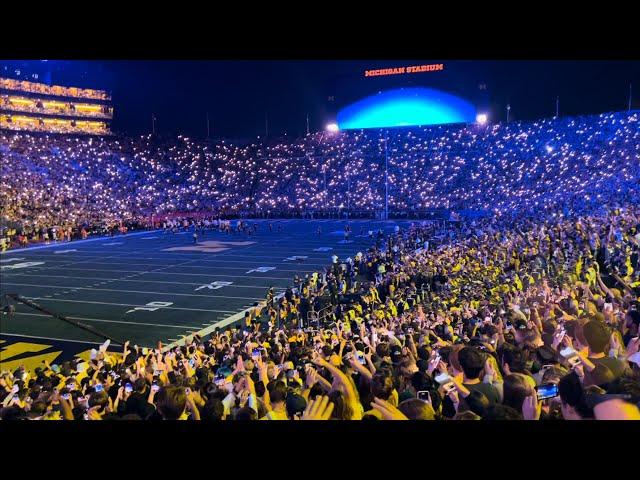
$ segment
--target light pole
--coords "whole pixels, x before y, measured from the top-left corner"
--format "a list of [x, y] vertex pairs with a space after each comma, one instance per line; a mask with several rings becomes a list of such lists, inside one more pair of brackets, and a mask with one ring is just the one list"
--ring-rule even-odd
[[506, 108], [507, 114], [507, 123], [509, 123], [509, 118], [510, 108], [511, 110], [510, 104], [507, 104]]
[[388, 131], [385, 131], [385, 220], [388, 220]]

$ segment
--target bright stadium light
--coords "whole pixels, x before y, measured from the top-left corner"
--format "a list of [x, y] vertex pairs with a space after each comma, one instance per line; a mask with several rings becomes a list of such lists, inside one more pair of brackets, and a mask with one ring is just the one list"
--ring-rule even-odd
[[547, 145], [546, 148], [547, 153], [549, 153], [553, 152], [553, 147], [549, 145]]
[[330, 123], [326, 125], [326, 130], [329, 132], [334, 133], [339, 131], [339, 126], [335, 123]]
[[487, 114], [481, 113], [476, 116], [476, 122], [479, 124], [483, 125], [487, 123]]

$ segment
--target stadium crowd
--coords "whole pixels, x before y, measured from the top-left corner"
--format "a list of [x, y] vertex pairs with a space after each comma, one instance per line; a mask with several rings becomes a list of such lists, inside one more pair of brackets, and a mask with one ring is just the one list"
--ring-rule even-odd
[[57, 365], [46, 364], [32, 372], [21, 369], [2, 373], [2, 419], [99, 420], [131, 419], [204, 420], [467, 420], [640, 419], [640, 312], [638, 300], [640, 293], [640, 210], [636, 206], [567, 220], [550, 216], [507, 221], [485, 220], [457, 227], [437, 248], [425, 244], [433, 233], [431, 227], [415, 226], [386, 237], [380, 234], [371, 249], [350, 259], [337, 259], [324, 271], [296, 279], [280, 299], [269, 292], [266, 301], [247, 313], [244, 325], [213, 333], [205, 338], [194, 335], [180, 347], [151, 349], [125, 344], [121, 355], [108, 350], [108, 341], [92, 353], [89, 362], [78, 360]]
[[487, 211], [499, 216], [512, 211], [565, 213], [586, 211], [632, 194], [640, 179], [640, 126], [637, 112], [620, 112], [602, 115], [494, 125], [442, 126], [311, 134], [299, 139], [275, 142], [257, 141], [246, 145], [202, 142], [183, 137], [164, 140], [154, 137], [97, 137], [59, 136], [0, 131], [1, 216], [16, 226], [16, 235], [24, 233], [28, 239], [42, 240], [41, 229], [71, 227], [79, 239], [82, 226], [88, 231], [101, 224], [116, 225], [127, 221], [150, 222], [151, 216], [174, 212], [244, 215], [295, 214], [333, 210], [382, 210], [384, 203], [385, 143], [388, 153], [390, 211], [406, 213], [435, 208]]
[[[336, 258], [325, 270], [294, 280], [282, 297], [270, 290], [265, 300], [247, 313], [242, 325], [186, 339], [183, 346], [146, 348], [126, 343], [120, 353], [105, 343], [86, 362], [79, 359], [30, 371], [1, 372], [1, 419], [90, 420], [144, 419], [155, 420], [533, 420], [640, 419], [640, 192], [637, 188], [640, 170], [638, 113], [615, 114], [507, 125], [393, 130], [389, 135], [391, 197], [398, 208], [444, 206], [448, 208], [493, 210], [492, 217], [459, 223], [440, 237], [431, 225], [417, 224], [388, 236], [378, 233], [371, 248], [348, 259]], [[324, 133], [279, 145], [210, 146], [185, 139], [167, 145], [146, 137], [138, 140], [57, 138], [18, 134], [1, 134], [2, 174], [10, 179], [2, 188], [3, 213], [16, 222], [76, 226], [94, 222], [118, 223], [169, 211], [260, 208], [321, 209], [325, 202], [375, 208], [379, 204], [384, 132], [368, 131], [329, 137]], [[328, 165], [326, 192], [321, 165]]]

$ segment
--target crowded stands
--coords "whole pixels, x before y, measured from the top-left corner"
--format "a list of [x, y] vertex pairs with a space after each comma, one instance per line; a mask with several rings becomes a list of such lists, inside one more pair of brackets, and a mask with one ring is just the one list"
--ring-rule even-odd
[[500, 216], [513, 212], [553, 212], [564, 215], [598, 208], [617, 200], [632, 201], [640, 175], [638, 112], [622, 112], [592, 116], [484, 126], [480, 125], [425, 127], [312, 134], [300, 139], [283, 142], [256, 141], [242, 145], [199, 142], [183, 137], [165, 140], [154, 137], [91, 137], [40, 135], [0, 131], [2, 216], [18, 225], [31, 240], [42, 227], [65, 226], [90, 228], [94, 222], [150, 221], [152, 214], [207, 212], [237, 216], [298, 215], [311, 212], [348, 210], [374, 213], [384, 207], [384, 143], [388, 140], [389, 162], [389, 211], [409, 214], [437, 208], [480, 211]]
[[390, 203], [399, 211], [439, 208], [484, 211], [487, 216], [454, 223], [436, 245], [434, 225], [417, 222], [386, 237], [381, 231], [370, 248], [352, 258], [334, 258], [331, 266], [303, 278], [296, 277], [282, 297], [268, 291], [266, 300], [248, 311], [243, 322], [205, 336], [192, 335], [181, 346], [148, 348], [127, 343], [119, 350], [107, 343], [92, 351], [91, 358], [2, 373], [1, 419], [98, 420], [434, 420], [640, 420], [640, 188], [640, 131], [637, 112], [491, 126], [446, 126], [389, 130], [388, 134], [379, 130], [313, 135], [287, 143], [238, 145], [198, 143], [189, 139], [48, 137], [7, 132], [0, 134], [3, 216], [37, 238], [39, 230], [53, 225], [74, 228], [134, 221], [169, 212], [243, 213], [270, 210], [290, 213], [348, 205], [352, 208], [375, 210], [383, 203], [384, 142], [389, 142]]

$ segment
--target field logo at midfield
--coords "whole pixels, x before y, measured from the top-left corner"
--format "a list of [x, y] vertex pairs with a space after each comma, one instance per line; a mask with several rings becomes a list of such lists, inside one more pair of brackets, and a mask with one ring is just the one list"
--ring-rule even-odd
[[241, 242], [229, 242], [212, 240], [210, 241], [206, 241], [200, 242], [194, 245], [188, 245], [163, 249], [163, 251], [187, 251], [209, 253], [215, 253], [222, 252], [234, 247], [245, 246], [255, 244], [256, 242], [247, 241]]

